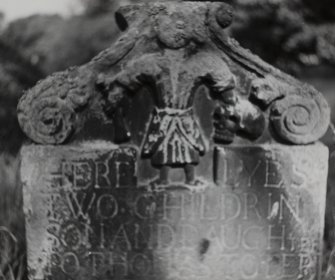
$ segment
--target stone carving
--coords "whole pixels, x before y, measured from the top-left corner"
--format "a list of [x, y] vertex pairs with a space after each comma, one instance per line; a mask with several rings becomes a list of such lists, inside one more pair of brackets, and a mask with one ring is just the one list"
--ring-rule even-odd
[[282, 100], [276, 102], [276, 103], [271, 110], [271, 121], [274, 125], [275, 131], [280, 137], [292, 143], [296, 143], [307, 144], [315, 141], [315, 135], [323, 135], [319, 133], [327, 130], [327, 122], [325, 121], [320, 124], [318, 120], [322, 119], [323, 115], [323, 111], [327, 109], [327, 105], [325, 101], [321, 96], [313, 93], [313, 91], [309, 93], [311, 99], [307, 99], [306, 96], [300, 95], [294, 95], [288, 96]]
[[87, 105], [92, 94], [92, 86], [90, 89], [90, 72], [81, 72], [77, 67], [63, 73], [58, 73], [54, 74], [43, 81], [38, 83], [34, 88], [26, 93], [20, 101], [18, 108], [18, 116], [20, 124], [27, 135], [38, 143], [49, 144], [59, 144], [65, 142], [75, 131], [79, 127], [78, 122], [78, 115], [83, 108]]
[[[136, 92], [144, 85], [148, 85], [153, 91], [155, 105], [143, 146], [142, 155], [151, 158], [153, 165], [161, 168], [160, 182], [167, 183], [168, 177], [168, 167], [184, 166], [187, 184], [196, 184], [193, 168], [199, 161], [199, 156], [205, 152], [205, 145], [201, 130], [195, 118], [192, 106], [196, 90], [200, 84], [207, 84], [212, 91], [216, 98], [224, 102], [226, 91], [234, 87], [234, 78], [226, 64], [217, 56], [211, 55], [200, 51], [190, 56], [189, 52], [193, 51], [195, 46], [191, 45], [176, 51], [167, 51], [163, 54], [146, 54], [134, 60], [123, 66], [123, 70], [111, 79], [107, 76], [104, 80], [106, 87], [110, 88], [108, 100], [115, 108], [127, 91]], [[170, 41], [171, 47], [177, 48], [177, 42]]]
[[[36, 142], [44, 144], [62, 144], [74, 141], [73, 146], [29, 145], [22, 149], [21, 177], [23, 186], [27, 229], [29, 273], [31, 279], [128, 279], [149, 280], [290, 279], [319, 279], [324, 209], [326, 192], [327, 149], [318, 143], [306, 146], [285, 145], [311, 143], [318, 140], [328, 127], [329, 109], [320, 92], [273, 68], [248, 52], [226, 36], [224, 30], [232, 21], [232, 9], [225, 3], [193, 1], [176, 2], [169, 1], [122, 7], [115, 17], [124, 34], [112, 47], [101, 53], [88, 64], [51, 76], [26, 93], [18, 106], [20, 123], [25, 132]], [[94, 140], [88, 124], [98, 119], [108, 135]], [[84, 130], [91, 138], [85, 139]], [[159, 168], [159, 179], [155, 177]]]
[[252, 85], [249, 94], [249, 100], [254, 101], [265, 111], [269, 110], [269, 120], [276, 136], [281, 140], [294, 144], [308, 144], [316, 141], [324, 135], [328, 128], [330, 120], [330, 110], [328, 105], [321, 93], [311, 86], [304, 84], [290, 76], [276, 69], [241, 47], [235, 40], [228, 38], [216, 27], [211, 33], [218, 43], [218, 47], [222, 50], [234, 61], [256, 77], [251, 82]]
[[142, 187], [138, 171], [136, 151], [132, 148], [121, 148], [111, 143], [99, 141], [76, 145], [66, 145], [62, 147], [30, 145], [23, 148], [21, 174], [25, 192], [24, 200], [27, 230], [29, 279], [92, 279], [187, 280], [229, 279], [254, 280], [294, 280], [321, 279], [322, 243], [326, 189], [328, 150], [323, 145], [291, 146], [279, 144], [217, 147], [214, 151], [215, 164], [210, 164], [214, 169], [216, 187], [207, 188], [198, 193], [184, 188], [167, 188], [155, 192]]
[[[122, 7], [116, 15], [117, 22], [122, 30], [126, 30], [123, 36], [110, 48], [102, 52], [89, 63], [62, 73], [57, 73], [38, 84], [26, 93], [18, 107], [19, 122], [28, 136], [36, 142], [46, 144], [62, 144], [66, 142], [82, 128], [86, 120], [92, 116], [99, 117], [104, 123], [113, 117], [116, 129], [115, 142], [130, 141], [131, 133], [125, 121], [124, 101], [140, 93], [140, 88], [148, 88], [151, 92], [154, 105], [148, 130], [144, 135], [143, 156], [150, 157], [154, 165], [165, 166], [187, 165], [186, 181], [195, 183], [192, 169], [204, 152], [211, 135], [204, 135], [194, 112], [194, 100], [200, 86], [207, 86], [216, 109], [207, 115], [213, 115], [214, 140], [218, 143], [232, 143], [236, 137], [255, 140], [266, 134], [279, 142], [297, 144], [305, 144], [315, 142], [327, 131], [330, 115], [328, 105], [320, 93], [313, 88], [298, 81], [274, 68], [238, 45], [235, 41], [226, 35], [224, 29], [231, 24], [233, 17], [232, 9], [227, 3], [186, 1], [188, 2], [162, 2]], [[168, 173], [164, 167], [160, 178], [164, 181]]]

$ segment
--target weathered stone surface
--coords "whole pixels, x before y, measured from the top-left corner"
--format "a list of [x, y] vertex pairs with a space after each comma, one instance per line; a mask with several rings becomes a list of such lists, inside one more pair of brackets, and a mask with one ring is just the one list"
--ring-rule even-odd
[[[242, 48], [224, 33], [232, 20], [232, 8], [225, 3], [192, 1], [178, 2], [168, 1], [122, 7], [115, 17], [124, 34], [111, 48], [102, 52], [89, 63], [49, 77], [27, 92], [18, 106], [18, 117], [23, 130], [37, 143], [58, 145], [73, 141], [70, 146], [28, 146], [23, 149], [21, 174], [25, 192], [25, 203], [31, 279], [191, 280], [197, 279], [258, 280], [304, 280], [319, 279], [320, 258], [323, 229], [328, 152], [326, 148], [316, 142], [325, 132], [329, 123], [329, 108], [321, 94], [314, 89], [277, 70]], [[104, 133], [104, 137], [96, 137], [87, 126], [88, 122]], [[120, 146], [108, 142], [81, 142], [86, 139], [108, 139]], [[283, 144], [311, 144], [307, 146], [291, 146]], [[223, 146], [234, 141], [234, 146]]]
[[[283, 143], [308, 144], [317, 141], [327, 130], [330, 117], [328, 105], [322, 95], [313, 88], [298, 81], [274, 68], [238, 45], [235, 41], [228, 37], [225, 30], [232, 21], [232, 8], [225, 3], [192, 1], [178, 2], [168, 1], [122, 7], [116, 15], [117, 23], [125, 33], [112, 47], [100, 53], [88, 64], [51, 76], [27, 92], [18, 107], [18, 118], [24, 132], [35, 142], [45, 144], [62, 144], [75, 139], [88, 121], [94, 117], [107, 123], [112, 121], [118, 127], [125, 127], [125, 118], [130, 123], [138, 121], [130, 111], [126, 115], [127, 107], [146, 87], [151, 93], [149, 104], [152, 118], [174, 118], [177, 114], [183, 122], [179, 125], [186, 131], [187, 122], [195, 134], [185, 132], [194, 143], [194, 154], [203, 153], [202, 135], [194, 116], [194, 98], [204, 92], [198, 89], [204, 86], [208, 89], [212, 105], [207, 104], [201, 117], [214, 123], [214, 135], [206, 135], [220, 143], [228, 143], [248, 139], [264, 143], [276, 141]], [[137, 141], [129, 137], [144, 129], [137, 127], [132, 131], [125, 130], [120, 134], [118, 129], [108, 140], [125, 141]], [[163, 140], [155, 132], [153, 136], [149, 131], [147, 136], [154, 142]], [[154, 130], [159, 130], [158, 126], [147, 125]], [[162, 128], [164, 138], [169, 133]]]
[[206, 168], [196, 170], [197, 176], [201, 176], [204, 182], [201, 188], [188, 185], [176, 180], [163, 188], [155, 188], [150, 184], [156, 173], [146, 171], [138, 150], [132, 146], [118, 146], [104, 142], [93, 142], [61, 147], [32, 145], [23, 147], [21, 175], [24, 186], [24, 199], [26, 218], [30, 279], [82, 279], [173, 280], [270, 279], [300, 280], [320, 279], [320, 272], [326, 188], [328, 150], [320, 144], [304, 146], [266, 145], [244, 146], [214, 146], [209, 153], [213, 155], [206, 163]]

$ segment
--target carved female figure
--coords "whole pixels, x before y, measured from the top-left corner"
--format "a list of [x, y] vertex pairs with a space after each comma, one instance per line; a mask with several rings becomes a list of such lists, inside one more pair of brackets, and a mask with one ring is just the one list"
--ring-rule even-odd
[[160, 168], [161, 172], [158, 184], [168, 184], [169, 167], [180, 167], [185, 168], [186, 184], [191, 185], [199, 184], [195, 177], [194, 166], [199, 163], [199, 156], [205, 153], [205, 145], [201, 130], [193, 112], [193, 104], [194, 96], [200, 85], [206, 84], [210, 89], [214, 98], [222, 100], [227, 99], [233, 95], [234, 78], [228, 67], [221, 58], [198, 49], [192, 43], [183, 48], [173, 50], [165, 49], [160, 53], [146, 54], [137, 59], [131, 61], [124, 66], [122, 71], [107, 82], [113, 84], [109, 93], [109, 100], [122, 100], [121, 96], [126, 91], [138, 92], [139, 88], [145, 85], [152, 89], [155, 106], [142, 150], [142, 156], [151, 158], [153, 166]]

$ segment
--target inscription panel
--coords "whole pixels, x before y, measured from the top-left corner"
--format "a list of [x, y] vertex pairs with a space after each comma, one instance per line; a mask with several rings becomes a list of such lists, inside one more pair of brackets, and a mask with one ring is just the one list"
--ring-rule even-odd
[[103, 148], [85, 147], [50, 147], [32, 146], [24, 148], [21, 174], [24, 185], [30, 279], [103, 279], [141, 279], [202, 280], [215, 279], [240, 280], [309, 279], [319, 279], [319, 274], [324, 213], [327, 167], [320, 169], [327, 161], [327, 149], [321, 146], [296, 147], [270, 146], [215, 148], [211, 174], [206, 179], [208, 187], [197, 191], [171, 185], [165, 189], [153, 190], [144, 186], [137, 177], [138, 151], [130, 146], [121, 148], [111, 145]]

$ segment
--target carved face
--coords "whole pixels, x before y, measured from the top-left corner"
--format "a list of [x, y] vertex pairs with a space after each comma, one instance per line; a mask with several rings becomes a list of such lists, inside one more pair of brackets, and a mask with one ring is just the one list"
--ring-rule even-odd
[[164, 44], [169, 47], [175, 48], [179, 48], [183, 47], [188, 44], [191, 38], [190, 33], [188, 19], [180, 13], [172, 15], [172, 17], [164, 16], [160, 17], [155, 28], [158, 35], [159, 40]]
[[170, 5], [160, 9], [158, 13], [153, 15], [154, 24], [154, 28], [160, 42], [166, 46], [170, 48], [176, 49], [184, 47], [192, 41], [198, 42], [203, 42], [206, 37], [206, 27], [205, 29], [206, 12], [207, 10], [205, 6], [198, 6], [194, 7], [187, 5], [183, 6], [178, 11], [174, 5]]
[[208, 31], [208, 26], [214, 26], [214, 29], [221, 30], [229, 26], [232, 20], [232, 10], [230, 6], [224, 3], [193, 1], [195, 2], [177, 2], [168, 1], [146, 4], [140, 4], [121, 7], [115, 15], [117, 23], [122, 31], [126, 30], [131, 25], [140, 29], [142, 33], [148, 32], [148, 34], [154, 35], [166, 48], [177, 49], [187, 46], [190, 42], [199, 43], [203, 43], [209, 38]]

